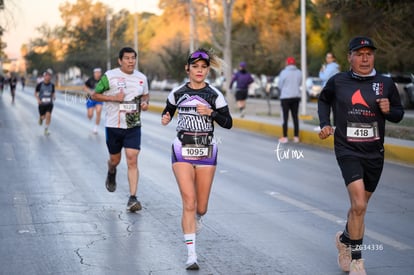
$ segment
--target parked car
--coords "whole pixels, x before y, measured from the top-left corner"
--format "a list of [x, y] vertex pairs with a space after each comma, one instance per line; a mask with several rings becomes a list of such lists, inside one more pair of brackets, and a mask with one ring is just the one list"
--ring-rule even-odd
[[392, 78], [399, 92], [401, 102], [404, 108], [408, 108], [414, 106], [414, 76], [413, 74], [407, 75], [409, 74], [384, 74], [384, 75]]
[[279, 76], [276, 76], [272, 78], [271, 81], [268, 82], [268, 84], [266, 88], [266, 92], [269, 93], [270, 93], [270, 98], [274, 99], [278, 99], [280, 96], [280, 90], [278, 86]]
[[179, 86], [179, 82], [170, 79], [158, 80], [155, 79], [151, 81], [151, 85], [150, 86], [152, 90], [165, 91], [170, 91], [174, 88], [178, 86]]
[[318, 98], [321, 91], [323, 87], [323, 82], [320, 78], [316, 77], [309, 77], [306, 79], [306, 83], [307, 95], [308, 100]]
[[262, 98], [266, 96], [265, 87], [264, 85], [263, 87], [262, 81], [257, 75], [253, 74], [252, 75], [252, 76], [254, 80], [249, 86], [248, 89], [248, 95], [249, 97]]
[[409, 106], [414, 106], [414, 74], [410, 74], [411, 82], [406, 85], [405, 86], [404, 88], [409, 98], [409, 102], [410, 102]]

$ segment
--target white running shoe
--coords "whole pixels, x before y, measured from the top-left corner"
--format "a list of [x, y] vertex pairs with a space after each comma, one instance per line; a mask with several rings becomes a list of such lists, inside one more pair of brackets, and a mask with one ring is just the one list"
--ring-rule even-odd
[[186, 264], [186, 270], [198, 270], [199, 268], [197, 261], [197, 255], [195, 254], [191, 254], [190, 256], [189, 254]]

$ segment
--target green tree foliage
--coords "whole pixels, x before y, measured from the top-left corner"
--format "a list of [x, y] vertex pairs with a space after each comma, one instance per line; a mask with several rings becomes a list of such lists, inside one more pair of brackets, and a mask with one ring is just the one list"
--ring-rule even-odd
[[63, 45], [61, 42], [61, 38], [63, 37], [62, 28], [56, 27], [52, 30], [50, 26], [43, 24], [37, 28], [37, 32], [41, 34], [40, 38], [33, 39], [29, 42], [29, 46], [31, 49], [26, 56], [27, 66], [27, 70], [30, 72], [37, 70], [38, 72], [42, 72], [48, 68], [52, 68], [54, 70], [61, 70], [63, 65], [63, 59], [65, 54]]
[[403, 0], [350, 1], [340, 0], [332, 1], [326, 0], [322, 0], [317, 2], [319, 10], [330, 16], [330, 28], [326, 40], [337, 52], [342, 53], [341, 63], [346, 64], [346, 59], [345, 55], [349, 39], [354, 36], [359, 35], [366, 35], [372, 37], [376, 43], [378, 48], [376, 62], [376, 67], [381, 71], [387, 71], [405, 72], [414, 70], [414, 54], [412, 50], [414, 47], [414, 34], [411, 27], [414, 26], [414, 19], [412, 12], [414, 9], [414, 2]]
[[91, 0], [79, 0], [73, 4], [67, 2], [60, 6], [61, 17], [64, 23], [63, 27], [67, 38], [67, 50], [65, 58], [65, 65], [69, 68], [74, 66], [78, 67], [84, 72], [90, 73], [94, 67], [99, 67], [106, 68], [107, 55], [107, 49], [106, 36], [107, 16], [110, 16], [110, 9], [100, 2], [93, 4]]

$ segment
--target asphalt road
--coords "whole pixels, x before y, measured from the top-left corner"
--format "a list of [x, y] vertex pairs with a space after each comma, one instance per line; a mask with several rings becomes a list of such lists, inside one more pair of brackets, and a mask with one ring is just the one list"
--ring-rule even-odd
[[[205, 218], [203, 231], [197, 236], [200, 272], [188, 272], [184, 270], [186, 251], [180, 226], [181, 202], [170, 164], [170, 145], [175, 134], [174, 125], [161, 126], [159, 114], [143, 113], [142, 148], [139, 159], [140, 178], [138, 199], [142, 202], [143, 210], [135, 214], [125, 212], [128, 195], [125, 158], [118, 169], [118, 190], [114, 193], [108, 193], [104, 186], [107, 156], [103, 125], [97, 135], [92, 134], [92, 123], [87, 120], [83, 99], [59, 93], [53, 113], [50, 137], [44, 136], [42, 128], [37, 124], [38, 116], [32, 87], [18, 92], [15, 105], [11, 105], [10, 94], [3, 94], [0, 100], [0, 221], [0, 274], [236, 274], [345, 274], [337, 268], [334, 234], [343, 228], [348, 205], [348, 198], [332, 151], [299, 144], [278, 146], [275, 139], [235, 129], [230, 130], [216, 129], [216, 139], [219, 144], [219, 161], [210, 201], [209, 211]], [[368, 274], [414, 274], [414, 200], [413, 167], [386, 163], [381, 183], [371, 201], [367, 215], [364, 257]]]

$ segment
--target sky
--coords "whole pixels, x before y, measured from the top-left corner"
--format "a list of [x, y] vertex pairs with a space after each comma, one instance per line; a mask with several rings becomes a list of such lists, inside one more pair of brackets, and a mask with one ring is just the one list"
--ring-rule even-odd
[[[5, 0], [5, 11], [0, 11], [0, 17], [2, 17], [0, 24], [4, 24], [4, 20], [8, 20], [8, 29], [2, 37], [2, 41], [8, 43], [5, 51], [9, 58], [19, 58], [21, 45], [28, 43], [30, 39], [38, 37], [39, 33], [35, 29], [45, 23], [52, 27], [62, 24], [60, 17], [59, 5], [66, 2], [75, 3], [77, 0]], [[124, 8], [128, 9], [132, 12], [136, 11], [141, 12], [147, 11], [159, 14], [158, 4], [158, 0], [99, 0], [110, 6], [116, 12]]]

